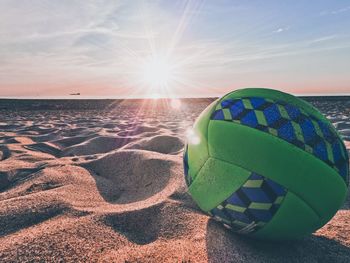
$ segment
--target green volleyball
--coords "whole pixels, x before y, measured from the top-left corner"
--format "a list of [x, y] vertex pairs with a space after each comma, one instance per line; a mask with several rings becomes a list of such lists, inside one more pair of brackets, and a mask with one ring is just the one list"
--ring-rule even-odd
[[345, 201], [349, 182], [349, 158], [344, 143], [334, 127], [318, 110], [303, 100], [276, 90], [256, 88], [248, 88], [234, 91], [211, 103], [199, 116], [192, 129], [184, 151], [184, 162], [185, 178], [189, 193], [201, 209], [223, 224], [227, 228], [235, 232], [258, 238], [279, 240], [300, 238], [317, 230], [332, 218]]

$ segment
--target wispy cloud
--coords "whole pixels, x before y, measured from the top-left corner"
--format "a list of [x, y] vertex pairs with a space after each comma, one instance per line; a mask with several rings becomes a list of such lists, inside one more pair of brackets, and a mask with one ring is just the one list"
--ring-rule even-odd
[[332, 40], [336, 39], [339, 36], [335, 35], [328, 35], [330, 36], [317, 37], [319, 38], [312, 39], [308, 41], [311, 44], [319, 43]]
[[345, 12], [349, 12], [350, 10], [350, 6], [348, 6], [334, 10], [328, 11], [324, 11], [320, 12], [320, 14], [321, 16], [326, 15], [335, 15], [340, 14]]

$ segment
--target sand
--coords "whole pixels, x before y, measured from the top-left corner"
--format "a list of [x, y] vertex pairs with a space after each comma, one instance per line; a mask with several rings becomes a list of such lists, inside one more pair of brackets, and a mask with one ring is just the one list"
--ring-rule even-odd
[[[350, 262], [350, 205], [348, 201], [330, 222], [317, 232], [298, 241], [273, 243], [252, 240], [230, 233], [199, 210], [186, 191], [183, 175], [182, 154], [186, 132], [198, 115], [212, 100], [183, 100], [180, 106], [176, 102], [172, 107], [170, 101], [162, 100], [124, 101], [24, 101], [0, 101], [0, 262], [33, 262], [37, 261], [58, 262], [280, 262]], [[312, 101], [333, 123], [344, 137], [346, 144], [350, 150], [350, 100], [331, 100], [323, 99]]]

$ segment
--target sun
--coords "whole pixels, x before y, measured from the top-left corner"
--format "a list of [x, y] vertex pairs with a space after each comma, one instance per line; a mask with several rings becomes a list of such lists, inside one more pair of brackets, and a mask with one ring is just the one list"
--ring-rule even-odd
[[156, 56], [152, 56], [146, 60], [143, 66], [142, 71], [142, 81], [149, 90], [150, 95], [153, 97], [153, 94], [157, 94], [157, 97], [165, 94], [171, 85], [171, 82], [174, 81], [174, 71], [172, 66], [169, 60], [164, 57]]
[[146, 61], [144, 71], [144, 78], [147, 83], [153, 86], [163, 86], [167, 85], [169, 80], [171, 77], [171, 68], [168, 62], [163, 58], [153, 58], [148, 61]]

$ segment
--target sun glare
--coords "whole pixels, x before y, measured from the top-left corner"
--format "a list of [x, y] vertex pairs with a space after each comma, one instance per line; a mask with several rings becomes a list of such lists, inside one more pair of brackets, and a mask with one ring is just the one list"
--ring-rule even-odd
[[150, 85], [159, 87], [163, 87], [167, 85], [169, 80], [171, 77], [171, 68], [169, 64], [165, 59], [161, 58], [153, 58], [151, 59], [145, 63], [144, 74], [144, 79], [146, 83]]
[[144, 85], [148, 88], [152, 98], [158, 98], [163, 96], [167, 97], [169, 92], [169, 88], [172, 84], [175, 78], [173, 68], [169, 60], [164, 57], [156, 56], [152, 56], [146, 60], [143, 66], [142, 71], [142, 81]]
[[176, 110], [180, 109], [182, 104], [181, 101], [182, 100], [176, 99], [172, 99], [170, 103], [171, 107]]

